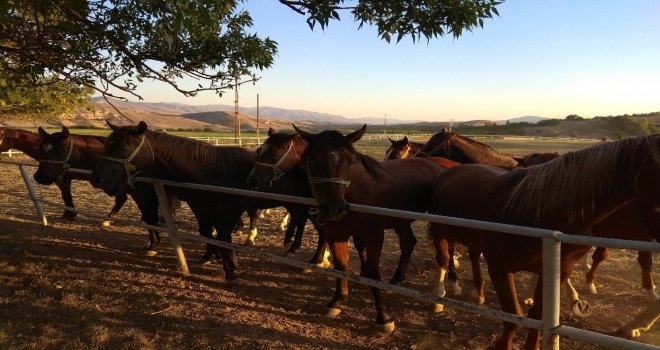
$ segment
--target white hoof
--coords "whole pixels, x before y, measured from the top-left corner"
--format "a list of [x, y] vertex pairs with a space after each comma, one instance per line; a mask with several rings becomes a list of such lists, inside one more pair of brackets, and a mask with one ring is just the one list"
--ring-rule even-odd
[[153, 250], [148, 250], [145, 252], [145, 256], [150, 257], [156, 256], [157, 255], [157, 251]]
[[448, 292], [453, 295], [461, 295], [462, 293], [462, 289], [460, 285], [456, 282], [454, 281], [450, 281], [447, 287], [445, 288], [447, 292]]
[[341, 312], [341, 309], [337, 308], [328, 308], [330, 307], [326, 308], [326, 316], [330, 317], [334, 317], [338, 316]]
[[454, 263], [454, 267], [458, 269], [460, 266], [460, 265], [459, 261], [457, 257], [453, 257]]
[[588, 283], [587, 286], [588, 291], [589, 289], [589, 293], [594, 294], [598, 294], [597, 291], [596, 287], [594, 283]]
[[479, 294], [476, 290], [472, 290], [470, 293], [470, 299], [475, 303], [478, 305], [483, 305], [485, 302], [485, 297], [480, 295]]
[[440, 313], [444, 311], [444, 305], [442, 304], [435, 304], [434, 311], [436, 313]]
[[107, 220], [106, 220], [102, 222], [102, 227], [107, 227], [111, 226], [111, 221]]
[[524, 304], [531, 307], [532, 306], [534, 305], [534, 299], [532, 297], [528, 297], [524, 299]]
[[396, 329], [394, 321], [391, 322], [383, 324], [378, 324], [379, 329], [379, 333], [386, 335], [390, 334]]
[[212, 259], [207, 260], [203, 259], [200, 263], [200, 266], [209, 266], [215, 263], [214, 262]]
[[656, 301], [660, 299], [660, 298], [656, 292], [655, 289], [655, 287], [654, 287], [650, 289], [648, 289], [644, 288], [644, 295], [646, 296], [646, 300], [649, 301]]
[[579, 317], [587, 317], [591, 315], [592, 311], [590, 304], [586, 301], [582, 300], [574, 300], [572, 303], [572, 310], [575, 315]]
[[329, 268], [331, 265], [330, 261], [326, 260], [325, 260], [320, 263], [316, 265], [319, 266], [323, 268]]
[[281, 224], [280, 226], [279, 224], [279, 228], [280, 232], [285, 232], [288, 226], [288, 225]]

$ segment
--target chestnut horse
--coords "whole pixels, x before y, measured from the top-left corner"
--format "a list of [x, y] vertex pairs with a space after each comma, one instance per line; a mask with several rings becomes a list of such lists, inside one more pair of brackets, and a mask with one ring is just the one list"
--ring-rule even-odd
[[[432, 161], [416, 158], [386, 162], [379, 162], [355, 150], [352, 144], [361, 138], [367, 128], [365, 124], [362, 128], [345, 136], [336, 131], [325, 131], [318, 134], [311, 134], [294, 127], [300, 136], [309, 144], [302, 156], [300, 164], [305, 168], [311, 190], [318, 204], [318, 213], [315, 220], [325, 223], [323, 233], [333, 256], [335, 270], [348, 271], [348, 240], [352, 236], [361, 258], [361, 276], [377, 280], [381, 279], [379, 268], [384, 239], [384, 229], [392, 228], [397, 233], [402, 252], [397, 274], [405, 270], [416, 241], [410, 225], [410, 220], [353, 212], [347, 202], [419, 212], [426, 212], [430, 203], [433, 182], [445, 170]], [[383, 295], [379, 289], [371, 288], [377, 313], [376, 322], [385, 333], [394, 330], [394, 322], [388, 312]], [[348, 298], [348, 282], [338, 277], [335, 296], [327, 305], [330, 314], [337, 315]]]
[[386, 154], [384, 160], [404, 159], [412, 156], [418, 153], [424, 145], [423, 143], [409, 141], [406, 135], [403, 139], [399, 140], [393, 140], [388, 137], [391, 144], [391, 146], [386, 150]]
[[[0, 152], [4, 152], [10, 149], [17, 149], [35, 160], [40, 161], [44, 159], [44, 150], [40, 147], [43, 139], [43, 134], [34, 133], [26, 130], [6, 128], [0, 128]], [[74, 205], [71, 190], [71, 183], [72, 179], [79, 180], [89, 180], [89, 176], [81, 174], [67, 173], [61, 176], [58, 176], [47, 184], [55, 183], [60, 190], [62, 199], [66, 207], [74, 208]], [[114, 206], [108, 216], [109, 219], [118, 212], [126, 200], [126, 196], [121, 197], [116, 197]], [[65, 210], [61, 218], [69, 221], [73, 221], [77, 215], [75, 212]], [[40, 133], [45, 131], [39, 127]], [[38, 179], [34, 179], [40, 183]], [[100, 144], [102, 147], [102, 140]]]
[[[540, 153], [535, 153], [522, 157], [512, 157], [498, 152], [489, 146], [454, 132], [441, 131], [433, 136], [416, 155], [421, 157], [430, 155], [449, 158], [458, 162], [468, 164], [483, 164], [495, 166], [505, 169], [510, 169], [513, 161], [517, 162], [517, 167], [525, 167], [542, 164], [560, 156], [556, 152]], [[619, 237], [623, 234], [629, 239], [643, 241], [651, 241], [655, 235], [660, 235], [660, 213], [655, 210], [653, 203], [630, 203], [610, 218], [606, 218], [603, 222], [593, 227], [593, 235], [598, 237], [611, 238]], [[639, 251], [638, 256], [638, 262], [641, 268], [642, 289], [649, 300], [658, 299], [652, 277], [652, 256], [650, 252]], [[588, 290], [593, 294], [597, 293], [594, 282], [597, 268], [608, 256], [607, 248], [597, 247], [592, 256], [593, 262], [585, 276]], [[472, 295], [473, 299], [479, 303], [483, 303], [484, 299], [483, 282], [478, 264], [479, 260], [477, 252], [470, 252], [470, 257], [473, 267], [473, 282], [475, 290]], [[578, 302], [575, 290], [571, 293], [575, 295], [574, 304]]]
[[[107, 123], [113, 131], [107, 138], [103, 154], [92, 174], [92, 184], [109, 194], [126, 193], [135, 187], [134, 177], [139, 173], [146, 177], [175, 181], [247, 189], [246, 179], [255, 161], [255, 154], [239, 147], [216, 147], [204, 142], [149, 130], [143, 121], [136, 126], [117, 126]], [[200, 235], [212, 239], [212, 228], [216, 229], [217, 235], [215, 239], [231, 243], [231, 235], [244, 211], [255, 213], [257, 209], [284, 206], [279, 202], [213, 192], [165, 186], [166, 191], [173, 193], [179, 198], [187, 202], [198, 222]], [[208, 260], [221, 255], [225, 274], [225, 280], [229, 285], [238, 282], [237, 261], [234, 250], [208, 245], [204, 258]], [[284, 205], [294, 216], [296, 212], [289, 203]]]
[[[432, 213], [449, 216], [557, 230], [567, 234], [590, 235], [593, 226], [634, 200], [647, 200], [654, 204], [660, 200], [660, 133], [649, 136], [631, 138], [595, 146], [583, 150], [571, 152], [543, 165], [509, 171], [486, 165], [464, 165], [448, 169], [438, 178], [433, 195]], [[442, 269], [446, 269], [449, 258], [446, 241], [459, 242], [484, 254], [491, 280], [497, 292], [503, 312], [522, 315], [515, 289], [513, 274], [519, 271], [527, 271], [542, 274], [541, 239], [433, 223], [429, 226], [429, 232], [437, 251], [436, 260]], [[588, 246], [561, 244], [561, 283], [567, 279], [578, 260], [589, 250]], [[513, 336], [519, 325], [504, 322], [503, 334], [495, 343], [495, 349], [511, 349]], [[539, 345], [539, 331], [531, 328], [524, 349], [537, 349]], [[529, 311], [529, 318], [541, 319], [541, 303], [535, 303]], [[541, 300], [543, 278], [539, 278], [534, 299]], [[626, 238], [624, 233], [619, 238]]]

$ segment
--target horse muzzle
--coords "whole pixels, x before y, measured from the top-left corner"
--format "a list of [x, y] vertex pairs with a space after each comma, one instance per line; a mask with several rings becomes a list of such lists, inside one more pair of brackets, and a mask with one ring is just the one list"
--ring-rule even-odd
[[326, 203], [319, 205], [319, 216], [325, 218], [325, 220], [335, 221], [341, 219], [349, 213], [350, 209], [350, 205], [344, 202], [342, 203], [338, 203], [334, 205], [329, 205]]
[[54, 183], [56, 181], [52, 177], [42, 172], [37, 171], [33, 176], [36, 182], [42, 185], [50, 185]]

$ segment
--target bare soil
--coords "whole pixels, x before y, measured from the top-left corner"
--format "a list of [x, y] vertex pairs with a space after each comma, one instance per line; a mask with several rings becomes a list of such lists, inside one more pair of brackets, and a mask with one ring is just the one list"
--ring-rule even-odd
[[[4, 200], [0, 202], [0, 349], [171, 349], [327, 349], [482, 349], [492, 343], [501, 330], [501, 322], [445, 308], [445, 313], [432, 314], [433, 306], [390, 293], [386, 296], [398, 328], [389, 336], [378, 335], [373, 325], [375, 315], [371, 294], [367, 287], [352, 284], [350, 299], [341, 315], [332, 318], [324, 316], [324, 305], [334, 295], [334, 279], [316, 274], [304, 274], [298, 269], [239, 253], [240, 284], [232, 288], [224, 286], [221, 266], [202, 267], [197, 264], [204, 245], [184, 240], [184, 248], [192, 272], [191, 276], [182, 276], [166, 235], [157, 257], [145, 257], [142, 248], [147, 239], [145, 230], [137, 226], [115, 224], [104, 229], [99, 220], [80, 216], [72, 223], [60, 220], [61, 209], [46, 206], [49, 226], [39, 224], [16, 166], [0, 164], [0, 188]], [[612, 256], [601, 269], [597, 281], [599, 295], [587, 295], [582, 285], [584, 269], [579, 267], [573, 277], [582, 295], [594, 307], [590, 318], [575, 318], [563, 302], [562, 324], [600, 332], [611, 332], [634, 317], [646, 304], [640, 291], [639, 267], [636, 262], [636, 252], [612, 250]], [[404, 286], [430, 292], [435, 268], [432, 251], [426, 246], [426, 223], [415, 223], [415, 230], [419, 241]], [[112, 200], [82, 181], [74, 184], [74, 201], [78, 207], [104, 214], [112, 207]], [[257, 247], [266, 251], [282, 252], [282, 233], [276, 228], [283, 213], [280, 209], [261, 221]], [[396, 236], [388, 231], [381, 271], [385, 279], [391, 277], [399, 255]], [[191, 237], [196, 236], [195, 225], [190, 212], [184, 207], [177, 219], [181, 228]], [[316, 236], [310, 226], [298, 258], [305, 261], [311, 255]], [[467, 259], [461, 259], [460, 273], [465, 292], [455, 299], [468, 301], [469, 266]], [[601, 348], [562, 337], [562, 349], [595, 349]], [[59, 200], [58, 188], [37, 186], [39, 196], [51, 200]], [[660, 345], [660, 331], [657, 327], [641, 337], [641, 342]], [[119, 216], [134, 219], [140, 217], [130, 200]], [[487, 285], [486, 304], [499, 309], [496, 293]], [[525, 290], [529, 276], [520, 275], [519, 294]], [[520, 330], [516, 342], [519, 348], [524, 341], [525, 330]], [[352, 256], [352, 271], [359, 271], [356, 256]], [[243, 242], [247, 232], [235, 235], [235, 242]]]

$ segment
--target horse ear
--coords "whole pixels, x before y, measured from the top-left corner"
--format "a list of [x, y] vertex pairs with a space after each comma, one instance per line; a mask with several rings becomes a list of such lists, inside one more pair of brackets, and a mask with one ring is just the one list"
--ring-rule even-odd
[[406, 143], [410, 142], [409, 141], [407, 137], [408, 136], [404, 136], [403, 141]]
[[306, 141], [309, 143], [310, 142], [312, 142], [313, 138], [314, 135], [310, 133], [304, 131], [295, 126], [295, 124], [292, 124], [297, 133]]
[[42, 138], [47, 138], [49, 135], [49, 133], [45, 131], [42, 127], [38, 127], [38, 132]]
[[395, 141], [393, 140], [388, 136], [388, 138], [391, 143], [391, 144], [395, 144]]
[[353, 143], [357, 142], [363, 135], [366, 130], [366, 124], [364, 124], [363, 127], [352, 133], [345, 136], [345, 139], [350, 142]]
[[269, 127], [268, 131], [268, 135], [269, 137], [274, 135], [277, 132], [271, 127]]
[[135, 130], [136, 135], [140, 135], [144, 133], [148, 128], [147, 124], [143, 121], [140, 121], [137, 126]]
[[111, 123], [112, 122], [106, 120], [106, 123], [110, 129], [114, 131], [118, 129], [118, 126], [115, 125]]
[[61, 131], [63, 138], [65, 138], [69, 137], [70, 133], [68, 128], [65, 126], [63, 126]]

